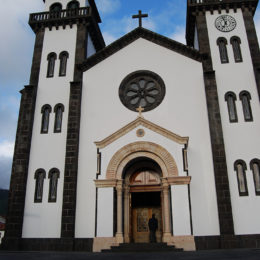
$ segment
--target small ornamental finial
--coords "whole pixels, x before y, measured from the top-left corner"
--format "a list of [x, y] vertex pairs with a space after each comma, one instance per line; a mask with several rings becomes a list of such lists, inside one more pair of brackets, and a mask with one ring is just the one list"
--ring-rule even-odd
[[145, 109], [142, 107], [140, 106], [136, 109], [139, 113], [139, 117], [143, 117], [142, 114], [142, 113]]
[[132, 18], [134, 19], [138, 18], [139, 20], [139, 27], [142, 27], [142, 18], [144, 18], [148, 17], [148, 14], [142, 14], [142, 12], [143, 11], [139, 10], [138, 15], [133, 15]]

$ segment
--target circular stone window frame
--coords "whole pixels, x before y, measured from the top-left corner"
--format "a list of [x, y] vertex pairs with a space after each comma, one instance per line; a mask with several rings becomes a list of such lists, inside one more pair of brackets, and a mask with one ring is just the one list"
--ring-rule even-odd
[[137, 108], [139, 107], [139, 103], [137, 102], [138, 105], [134, 105], [130, 103], [130, 99], [126, 99], [127, 93], [129, 88], [128, 87], [132, 82], [133, 80], [137, 79], [141, 80], [142, 77], [151, 79], [151, 81], [155, 82], [156, 86], [156, 87], [159, 91], [158, 95], [156, 95], [155, 100], [155, 102], [148, 106], [143, 107], [145, 112], [151, 111], [160, 105], [164, 99], [166, 92], [165, 84], [161, 77], [157, 74], [151, 71], [145, 70], [140, 70], [132, 73], [125, 77], [120, 85], [119, 90], [119, 97], [123, 105], [127, 108], [132, 111], [137, 112]]

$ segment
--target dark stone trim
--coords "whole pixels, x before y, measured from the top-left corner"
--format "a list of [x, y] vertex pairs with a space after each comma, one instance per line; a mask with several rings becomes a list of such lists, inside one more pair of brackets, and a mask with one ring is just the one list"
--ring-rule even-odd
[[188, 0], [187, 9], [186, 30], [186, 37], [187, 45], [193, 47], [194, 43], [195, 31], [196, 18], [196, 14], [197, 16], [201, 11], [204, 15], [206, 11], [210, 11], [212, 15], [214, 10], [216, 10], [220, 13], [225, 10], [228, 13], [230, 9], [234, 9], [235, 13], [238, 8], [240, 8], [243, 10], [248, 9], [254, 15], [256, 9], [258, 4], [258, 0], [225, 0], [221, 1], [215, 0], [217, 1], [211, 0], [203, 0], [203, 3], [199, 3], [198, 4], [196, 0]]
[[8, 238], [4, 237], [3, 239], [4, 241], [3, 250], [22, 251], [73, 251], [92, 252], [93, 248], [93, 238], [86, 238], [81, 239], [77, 238], [74, 239], [70, 238], [32, 238], [28, 239], [22, 238]]
[[170, 50], [174, 51], [189, 58], [193, 59], [197, 61], [201, 61], [201, 57], [200, 53], [196, 50], [185, 45], [163, 36], [146, 29], [142, 27], [139, 27], [124, 36], [89, 58], [81, 64], [80, 68], [84, 71], [89, 69], [125, 47], [133, 42], [139, 38], [143, 38]]
[[207, 104], [211, 140], [213, 159], [215, 180], [218, 210], [219, 217], [220, 233], [222, 236], [227, 234], [234, 235], [234, 228], [232, 210], [231, 199], [229, 187], [229, 183], [226, 158], [224, 141], [221, 118], [218, 96], [215, 72], [212, 65], [211, 53], [209, 41], [208, 32], [205, 14], [201, 13], [196, 18], [196, 22], [198, 30], [198, 37], [200, 52], [203, 53], [204, 58], [203, 62], [204, 80]]
[[256, 234], [252, 235], [232, 235], [210, 236], [195, 236], [195, 241], [197, 251], [198, 250], [209, 250], [220, 249], [251, 248], [260, 248], [260, 234]]
[[76, 196], [78, 168], [79, 139], [80, 133], [81, 102], [82, 92], [82, 79], [83, 73], [77, 68], [77, 64], [83, 61], [85, 57], [87, 50], [86, 42], [85, 42], [87, 34], [87, 27], [81, 24], [78, 24], [75, 60], [74, 78], [74, 82], [71, 82], [70, 91], [69, 107], [68, 116], [67, 139], [66, 148], [65, 167], [64, 178], [63, 201], [62, 213], [61, 234], [61, 238], [73, 238], [75, 235], [75, 228], [76, 206]]
[[[42, 30], [37, 32], [35, 41], [34, 52], [32, 63], [30, 81], [30, 85], [25, 87], [21, 92], [22, 96], [21, 99], [16, 138], [13, 161], [11, 179], [8, 202], [8, 211], [7, 213], [5, 239], [17, 238], [21, 238], [22, 234], [22, 230], [24, 213], [27, 180], [31, 143], [32, 131], [34, 119], [35, 106], [39, 76], [42, 52], [44, 35], [44, 31]], [[3, 240], [3, 247], [5, 242]]]
[[29, 161], [30, 156], [31, 142], [32, 132], [34, 117], [35, 106], [37, 87], [28, 85], [21, 92], [22, 96], [21, 99], [20, 108], [16, 138], [13, 161], [11, 179], [8, 202], [8, 210], [6, 222], [6, 229], [5, 238], [21, 238], [22, 234], [25, 201], [27, 181]]
[[243, 9], [243, 14], [246, 31], [248, 40], [249, 47], [251, 55], [254, 71], [256, 83], [259, 98], [260, 100], [260, 56], [259, 45], [257, 36], [254, 23], [253, 17], [254, 13], [248, 8]]
[[63, 201], [62, 213], [61, 236], [63, 238], [73, 238], [75, 234], [75, 225], [76, 203], [77, 176], [78, 172], [78, 162], [79, 144], [80, 126], [81, 106], [82, 84], [81, 82], [71, 82], [70, 92], [69, 109], [68, 121], [67, 134], [66, 151], [65, 166], [64, 178]]
[[32, 63], [30, 79], [30, 85], [38, 86], [39, 77], [41, 62], [43, 45], [44, 37], [45, 33], [44, 30], [39, 30], [36, 34], [36, 36], [34, 48], [34, 53]]
[[204, 72], [204, 77], [206, 93], [208, 112], [212, 148], [214, 169], [217, 198], [219, 219], [220, 229], [220, 234], [234, 234], [234, 228], [232, 210], [230, 191], [229, 187], [229, 183], [225, 150], [223, 133], [221, 119], [218, 97], [216, 81], [215, 72]]
[[75, 58], [74, 77], [74, 81], [78, 82], [81, 81], [82, 81], [83, 72], [78, 68], [81, 63], [85, 60], [85, 57], [87, 57], [87, 49], [88, 31], [88, 27], [83, 25], [78, 25], [77, 35], [76, 50]]

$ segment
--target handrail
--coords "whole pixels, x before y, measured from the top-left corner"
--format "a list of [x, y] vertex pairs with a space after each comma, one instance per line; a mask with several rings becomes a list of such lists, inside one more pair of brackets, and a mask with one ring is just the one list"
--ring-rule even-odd
[[78, 18], [91, 15], [90, 14], [90, 7], [82, 7], [84, 8], [72, 9], [68, 9], [62, 10], [58, 12], [46, 12], [36, 13], [30, 14], [29, 24], [30, 23], [39, 22], [54, 21], [52, 20], [63, 19], [74, 18]]

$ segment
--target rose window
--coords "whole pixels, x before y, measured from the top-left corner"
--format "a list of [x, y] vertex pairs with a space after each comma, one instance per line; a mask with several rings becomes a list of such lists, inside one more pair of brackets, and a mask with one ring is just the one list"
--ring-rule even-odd
[[165, 87], [164, 83], [160, 77], [156, 74], [148, 71], [140, 71], [133, 73], [126, 77], [123, 81], [120, 87], [119, 91], [119, 95], [122, 103], [129, 109], [136, 112], [136, 109], [141, 106], [145, 112], [149, 111], [157, 107], [162, 101], [165, 95]]

